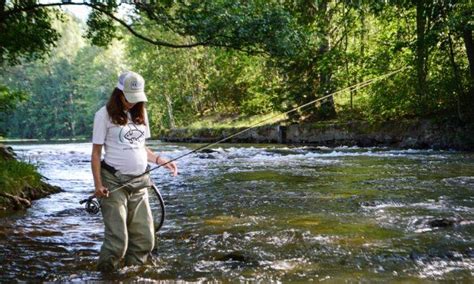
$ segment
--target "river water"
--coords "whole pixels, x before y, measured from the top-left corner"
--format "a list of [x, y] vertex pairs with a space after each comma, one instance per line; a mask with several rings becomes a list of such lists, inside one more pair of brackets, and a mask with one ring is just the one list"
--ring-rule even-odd
[[[317, 148], [270, 145], [221, 145], [214, 152], [193, 154], [179, 161], [180, 175], [174, 178], [162, 168], [152, 173], [152, 178], [159, 185], [167, 205], [167, 219], [159, 234], [154, 264], [138, 267], [126, 267], [112, 274], [103, 274], [94, 270], [103, 235], [101, 215], [89, 215], [78, 202], [93, 192], [90, 164], [91, 143], [68, 144], [12, 145], [20, 157], [38, 165], [41, 173], [52, 183], [63, 188], [64, 192], [36, 201], [29, 210], [0, 218], [0, 283], [13, 280], [36, 281], [83, 281], [88, 280], [151, 281], [156, 280], [297, 282], [318, 281], [396, 281], [451, 280], [474, 281], [474, 153], [422, 150], [398, 150], [382, 148]], [[199, 146], [194, 144], [166, 144], [151, 140], [150, 147], [171, 159]]]

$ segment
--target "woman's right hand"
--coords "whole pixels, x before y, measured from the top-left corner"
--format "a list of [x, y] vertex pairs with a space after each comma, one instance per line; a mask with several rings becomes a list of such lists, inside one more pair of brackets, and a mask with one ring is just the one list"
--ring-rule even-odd
[[98, 198], [108, 197], [109, 196], [109, 192], [107, 188], [103, 186], [99, 186], [95, 188], [95, 196]]

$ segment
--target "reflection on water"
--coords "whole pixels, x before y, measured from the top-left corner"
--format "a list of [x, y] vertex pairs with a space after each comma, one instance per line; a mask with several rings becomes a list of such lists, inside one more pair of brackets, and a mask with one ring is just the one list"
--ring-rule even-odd
[[[383, 281], [390, 280], [409, 281], [420, 279], [474, 280], [474, 154], [443, 151], [396, 150], [371, 148], [322, 148], [246, 145], [225, 145], [205, 153], [192, 154], [179, 161], [180, 175], [174, 179], [162, 168], [152, 173], [152, 177], [161, 188], [167, 206], [168, 218], [159, 236], [154, 265], [124, 268], [112, 275], [103, 275], [95, 271], [95, 263], [102, 240], [102, 217], [88, 215], [77, 202], [91, 194], [93, 187], [90, 169], [91, 144], [17, 145], [12, 146], [21, 158], [38, 164], [42, 174], [66, 191], [35, 202], [28, 211], [1, 219], [0, 228], [0, 281], [19, 280], [69, 281], [80, 280], [119, 280], [123, 281], [160, 280], [277, 281], [358, 280]], [[162, 144], [154, 142], [151, 147], [169, 157], [176, 157], [196, 147], [190, 144]]]

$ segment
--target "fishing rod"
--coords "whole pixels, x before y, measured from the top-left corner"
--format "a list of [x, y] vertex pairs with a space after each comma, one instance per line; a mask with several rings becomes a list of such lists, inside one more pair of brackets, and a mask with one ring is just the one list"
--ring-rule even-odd
[[[229, 140], [258, 126], [266, 122], [281, 116], [284, 117], [289, 114], [297, 111], [323, 100], [347, 91], [354, 91], [363, 88], [381, 80], [385, 79], [410, 67], [406, 66], [396, 70], [359, 83], [350, 86], [318, 98], [287, 111], [283, 113], [279, 113], [259, 121], [240, 131], [234, 133], [215, 142], [211, 142], [181, 155], [164, 163], [151, 168], [139, 175], [133, 177], [126, 181], [121, 185], [110, 190], [109, 194], [114, 192], [122, 188], [129, 186], [134, 179], [139, 178], [155, 170], [165, 166], [170, 163], [192, 154]], [[94, 214], [98, 213], [100, 206], [98, 202], [94, 200], [95, 196], [93, 195], [87, 199], [82, 200], [80, 204], [86, 203], [86, 210], [90, 210]], [[154, 184], [152, 187], [159, 198], [162, 207], [164, 210], [164, 203], [161, 194]], [[161, 225], [164, 219], [164, 213], [163, 213]]]
[[212, 142], [197, 148], [168, 161], [168, 162], [159, 165], [149, 169], [145, 171], [145, 172], [126, 181], [125, 184], [116, 188], [112, 189], [109, 193], [127, 186], [131, 181], [135, 179], [143, 176], [157, 169], [182, 158], [192, 154], [203, 150], [226, 141], [230, 139], [248, 131], [270, 120], [272, 120], [280, 116], [285, 116], [291, 113], [299, 110], [310, 105], [346, 91], [352, 91], [357, 90], [372, 84], [376, 81], [384, 79], [393, 75], [400, 72], [409, 67], [403, 67], [399, 69], [385, 74], [345, 88], [334, 92], [296, 107], [286, 112], [277, 114], [268, 118], [262, 120], [242, 130], [228, 136], [215, 142]]

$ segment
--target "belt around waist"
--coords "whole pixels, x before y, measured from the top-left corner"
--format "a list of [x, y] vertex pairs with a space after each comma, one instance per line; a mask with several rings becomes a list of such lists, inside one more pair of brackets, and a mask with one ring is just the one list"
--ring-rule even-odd
[[118, 170], [113, 167], [109, 165], [103, 160], [101, 162], [101, 167], [103, 168], [114, 175], [115, 175], [115, 174]]
[[[108, 165], [105, 161], [106, 160], [102, 160], [101, 163], [101, 167], [108, 171], [114, 175], [115, 175], [115, 174], [118, 170], [116, 169], [112, 166]], [[150, 165], [147, 165], [146, 170], [147, 171], [149, 171], [150, 167]]]

